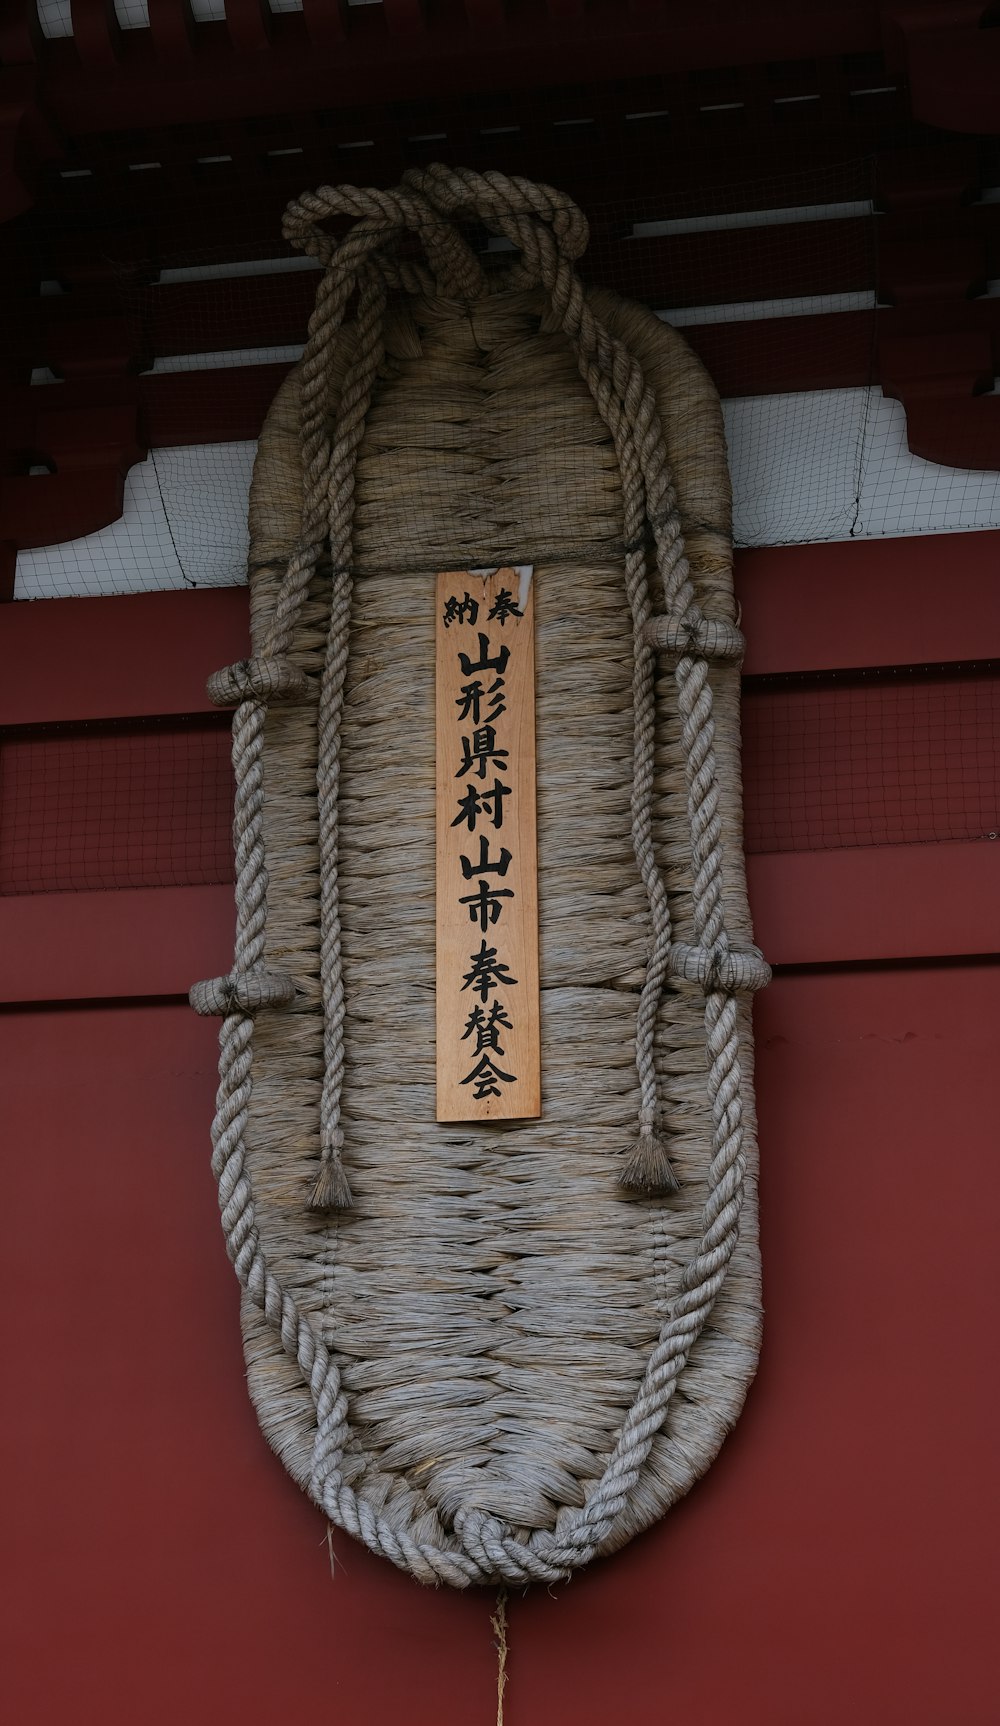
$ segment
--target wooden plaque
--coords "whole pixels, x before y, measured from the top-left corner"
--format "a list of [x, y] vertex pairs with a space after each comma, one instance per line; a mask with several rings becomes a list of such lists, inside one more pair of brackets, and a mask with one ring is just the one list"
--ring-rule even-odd
[[443, 1121], [530, 1118], [540, 1115], [540, 1059], [535, 762], [533, 600], [530, 565], [518, 568], [440, 574], [436, 586], [436, 933], [437, 1119]]

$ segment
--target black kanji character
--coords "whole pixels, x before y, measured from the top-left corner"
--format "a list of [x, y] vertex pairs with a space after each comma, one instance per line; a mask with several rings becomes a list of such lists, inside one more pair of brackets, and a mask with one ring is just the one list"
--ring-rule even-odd
[[459, 903], [469, 907], [470, 922], [477, 922], [485, 934], [489, 925], [497, 922], [502, 911], [501, 899], [515, 897], [513, 890], [492, 888], [485, 880], [479, 880], [476, 893], [460, 897]]
[[478, 776], [485, 779], [487, 762], [494, 761], [503, 766], [509, 755], [509, 750], [496, 748], [496, 729], [491, 724], [475, 729], [471, 740], [466, 736], [462, 735], [463, 759], [454, 777], [464, 776], [473, 766], [477, 767]]
[[494, 604], [488, 615], [488, 621], [497, 620], [502, 628], [508, 616], [522, 617], [523, 613], [514, 598], [513, 592], [502, 587], [496, 595]]
[[481, 1007], [475, 1007], [470, 1014], [461, 1040], [466, 1040], [475, 1034], [476, 1040], [475, 1054], [479, 1054], [486, 1050], [491, 1049], [501, 1056], [505, 1052], [500, 1040], [500, 1029], [513, 1029], [513, 1025], [501, 1003], [497, 1001], [492, 1003], [487, 1016]]
[[461, 992], [471, 988], [478, 994], [484, 1005], [492, 992], [501, 986], [517, 985], [518, 980], [510, 975], [508, 965], [498, 961], [496, 947], [488, 947], [484, 937], [478, 953], [470, 956], [471, 969], [465, 976]]
[[459, 813], [450, 825], [456, 827], [466, 822], [470, 832], [475, 831], [477, 816], [485, 812], [491, 814], [491, 822], [494, 830], [503, 826], [503, 798], [511, 794], [511, 789], [495, 778], [493, 790], [489, 791], [471, 786], [467, 789], [457, 805]]
[[490, 643], [487, 635], [480, 632], [478, 638], [480, 659], [477, 663], [473, 663], [470, 656], [463, 652], [459, 652], [458, 657], [463, 675], [468, 678], [477, 672], [492, 670], [499, 675], [504, 674], [510, 655], [510, 647], [502, 645], [495, 658], [490, 658]]
[[462, 1085], [475, 1084], [474, 1100], [479, 1101], [491, 1096], [500, 1097], [502, 1093], [497, 1082], [506, 1083], [516, 1082], [516, 1076], [505, 1072], [496, 1064], [488, 1054], [484, 1054], [481, 1060], [469, 1075], [461, 1081]]
[[455, 704], [460, 710], [458, 716], [459, 722], [471, 716], [474, 726], [480, 723], [482, 706], [487, 700], [492, 700], [491, 710], [486, 714], [486, 723], [491, 722], [506, 712], [506, 704], [503, 696], [500, 692], [504, 687], [504, 680], [501, 676], [495, 680], [488, 690], [484, 690], [482, 683], [477, 679], [463, 686], [461, 693], [456, 699]]
[[466, 592], [462, 600], [454, 596], [450, 596], [446, 598], [442, 620], [445, 628], [449, 628], [452, 622], [462, 623], [466, 621], [473, 625], [477, 622], [479, 611], [479, 602]]
[[506, 848], [501, 846], [499, 860], [491, 861], [489, 857], [489, 843], [487, 835], [480, 835], [479, 860], [476, 864], [464, 855], [460, 855], [460, 862], [464, 879], [470, 880], [476, 875], [494, 873], [502, 877], [506, 875], [513, 854]]

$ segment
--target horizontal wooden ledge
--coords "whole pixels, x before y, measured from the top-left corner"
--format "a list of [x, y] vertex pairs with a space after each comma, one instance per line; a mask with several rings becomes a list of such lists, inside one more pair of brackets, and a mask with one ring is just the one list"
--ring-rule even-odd
[[185, 994], [195, 980], [229, 971], [232, 959], [235, 918], [232, 885], [171, 888], [151, 888], [25, 895], [0, 898], [0, 1000], [6, 1003], [98, 999]]
[[[757, 940], [772, 965], [839, 964], [1000, 953], [1000, 841], [761, 855], [748, 859], [749, 890]], [[231, 885], [35, 895], [0, 899], [0, 998], [6, 1003], [183, 995], [194, 980], [227, 972], [231, 964], [234, 917]]]
[[[103, 332], [92, 334], [83, 319], [72, 330], [75, 348], [63, 343], [48, 350], [53, 365], [67, 372], [64, 382], [15, 386], [9, 397], [9, 416], [20, 437], [49, 452], [47, 415], [58, 411], [64, 428], [66, 414], [138, 407], [140, 436], [150, 449], [254, 439], [291, 362], [279, 358], [225, 365], [214, 363], [133, 375], [115, 375], [110, 359], [102, 370], [79, 376], [77, 370]], [[714, 323], [684, 323], [681, 334], [706, 365], [723, 399], [868, 385], [872, 375], [873, 311], [853, 310]], [[308, 285], [311, 299], [284, 322], [269, 310], [268, 287], [281, 277], [267, 277], [262, 301], [253, 305], [254, 322], [223, 320], [218, 330], [193, 318], [189, 328], [164, 337], [155, 351], [161, 355], [267, 352], [302, 341], [317, 278], [292, 275], [291, 282]], [[661, 296], [653, 302], [665, 307], [669, 300]]]
[[[749, 676], [1000, 659], [1000, 583], [996, 580], [1000, 532], [987, 531], [749, 550], [736, 553], [735, 581], [748, 648], [744, 671]], [[200, 713], [211, 710], [204, 684], [210, 672], [247, 655], [250, 612], [246, 587], [92, 598], [42, 600], [3, 606], [0, 636], [0, 725], [12, 726]]]
[[[665, 235], [607, 238], [601, 249], [601, 278], [631, 297], [665, 307], [713, 305], [723, 284], [730, 298], [743, 301], [869, 291], [875, 304], [875, 219], [866, 215], [775, 224], [766, 227], [734, 226]], [[236, 276], [144, 286], [134, 290], [143, 336], [134, 324], [132, 338], [146, 342], [154, 355], [284, 344], [302, 340], [317, 292], [319, 273], [293, 271], [265, 276]], [[45, 309], [47, 343], [53, 353], [73, 353], [77, 344], [87, 340], [87, 321], [79, 317], [72, 293], [50, 298]]]
[[983, 660], [1000, 657], [1000, 583], [997, 579], [1000, 531], [982, 531], [743, 550], [735, 556], [735, 582], [748, 649], [743, 671], [749, 676]]
[[178, 33], [179, 5], [153, 12], [159, 23], [153, 55], [118, 57], [106, 38], [116, 22], [99, 8], [77, 9], [89, 21], [88, 51], [79, 53], [83, 36], [77, 21], [77, 54], [58, 53], [64, 43], [35, 39], [31, 49], [40, 55], [45, 112], [72, 137], [261, 115], [415, 102], [451, 101], [473, 91], [489, 93], [645, 77], [651, 68], [687, 69], [878, 52], [882, 43], [874, 0], [764, 10], [725, 0], [708, 10], [642, 6], [585, 8], [578, 1], [492, 11], [488, 53], [481, 33], [466, 26], [461, 11], [415, 28], [420, 12], [412, 0], [385, 10], [391, 24], [365, 18], [365, 8], [353, 8], [338, 20], [336, 0], [309, 0], [303, 14], [280, 14], [269, 19], [272, 47], [266, 52], [248, 52], [245, 39], [225, 46], [225, 30], [210, 29], [204, 47], [202, 26], [183, 34], [183, 77], [166, 77], [160, 58], [164, 15]]
[[1000, 952], [1000, 840], [856, 848], [802, 853], [758, 854], [747, 859], [748, 886], [756, 940], [773, 966], [969, 956]]
[[[116, 374], [111, 354], [105, 355], [103, 325], [91, 330], [85, 318], [67, 327], [67, 336], [48, 351], [56, 370], [66, 369], [65, 381], [44, 386], [20, 384], [9, 391], [9, 418], [20, 439], [53, 455], [49, 415], [56, 414], [65, 434], [67, 415], [137, 407], [142, 442], [151, 449], [257, 438], [268, 407], [290, 363], [279, 358], [221, 366], [208, 357], [226, 351], [262, 355], [304, 340], [309, 302], [296, 303], [291, 311], [271, 304], [280, 276], [237, 279], [259, 291], [242, 319], [193, 316], [188, 327], [165, 331], [155, 350], [160, 355], [201, 353], [207, 363], [175, 371]], [[970, 400], [979, 373], [936, 374], [955, 339], [970, 339], [988, 371], [990, 351], [1000, 353], [1000, 299], [936, 300], [931, 306], [829, 311], [681, 324], [681, 334], [708, 369], [722, 399], [866, 386], [885, 371], [885, 383], [904, 402], [918, 399], [926, 371], [956, 413]], [[901, 378], [890, 367], [898, 344], [911, 339], [923, 345], [907, 350], [913, 372]], [[293, 274], [288, 278], [300, 295], [314, 295], [316, 278]], [[673, 305], [668, 293], [654, 294], [647, 282], [639, 297], [657, 308]], [[873, 352], [874, 335], [889, 355], [885, 368]], [[181, 285], [204, 292], [231, 282]], [[979, 411], [986, 413], [990, 400], [984, 397]]]
[[[704, 86], [673, 84], [669, 111], [628, 113], [633, 101], [624, 90], [611, 111], [601, 102], [601, 151], [589, 130], [555, 123], [579, 114], [583, 93], [566, 86], [548, 90], [540, 124], [536, 97], [522, 85], [492, 97], [477, 78], [475, 129], [469, 136], [466, 91], [460, 93], [461, 110], [435, 102], [427, 120], [459, 127], [457, 146], [469, 168], [503, 167], [504, 172], [559, 186], [587, 212], [593, 246], [621, 236], [635, 214], [655, 220], [730, 213], [744, 209], [748, 186], [758, 210], [786, 207], [792, 194], [799, 208], [871, 198], [872, 142], [870, 123], [862, 120], [854, 153], [837, 127], [796, 126], [794, 194], [788, 188], [788, 124], [740, 127], [739, 179], [733, 180], [733, 132], [704, 125]], [[135, 137], [102, 133], [99, 160], [81, 139], [75, 159], [94, 168], [92, 175], [61, 183], [63, 207], [107, 218], [107, 176], [116, 176], [115, 229], [82, 222], [61, 234], [60, 261], [70, 276], [137, 265], [145, 280], [166, 256], [177, 268], [218, 257], [222, 235], [229, 259], [248, 262], [272, 255], [286, 205], [306, 187], [328, 183], [339, 145], [357, 138], [357, 108], [327, 112], [322, 128], [307, 130], [288, 112], [269, 138], [265, 170], [254, 150], [227, 164], [213, 164], [198, 184], [197, 200], [180, 200], [170, 173], [127, 173], [137, 149]], [[944, 177], [956, 208], [974, 198], [980, 172], [974, 142], [950, 140], [933, 148], [896, 148], [876, 158], [879, 204], [889, 210], [907, 205], [929, 185], [930, 197], [939, 196]], [[396, 185], [409, 163], [401, 132], [411, 133], [419, 116], [412, 110], [378, 135], [364, 153], [364, 182], [381, 187]], [[687, 151], [680, 178], [664, 176], [663, 150], [691, 127], [697, 133], [698, 149]], [[628, 188], [627, 214], [623, 216], [623, 186]], [[193, 138], [189, 147], [193, 164], [198, 146]], [[589, 0], [568, 0], [583, 9]]]
[[0, 634], [0, 726], [54, 724], [215, 711], [206, 694], [206, 680], [212, 672], [247, 655], [249, 648], [249, 601], [246, 587], [18, 602], [3, 606]]

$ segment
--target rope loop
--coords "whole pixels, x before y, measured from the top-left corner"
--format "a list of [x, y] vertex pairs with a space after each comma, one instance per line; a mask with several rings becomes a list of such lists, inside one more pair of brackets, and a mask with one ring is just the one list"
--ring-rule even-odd
[[707, 992], [755, 992], [769, 985], [772, 975], [771, 969], [758, 948], [734, 949], [721, 942], [709, 948], [674, 941], [669, 948], [668, 972], [670, 976], [700, 985]]
[[[486, 279], [477, 258], [452, 223], [445, 220], [408, 178], [395, 192], [348, 186], [323, 186], [313, 193], [304, 193], [287, 207], [283, 222], [283, 236], [304, 253], [316, 257], [327, 270], [355, 282], [365, 264], [373, 264], [391, 287], [401, 287], [406, 291], [436, 289], [447, 297], [476, 299], [486, 290]], [[407, 231], [418, 236], [430, 266], [430, 274], [410, 264], [400, 265], [391, 254], [400, 239]], [[321, 226], [335, 215], [352, 215], [361, 218], [340, 243]]]
[[508, 239], [522, 254], [521, 263], [507, 271], [505, 286], [530, 286], [543, 280], [541, 259], [545, 236], [553, 241], [560, 257], [568, 268], [580, 258], [589, 243], [589, 223], [577, 204], [565, 194], [548, 185], [494, 172], [479, 173], [434, 163], [425, 168], [409, 170], [404, 176], [404, 184], [415, 189], [448, 221], [474, 217], [499, 237]]
[[703, 658], [727, 661], [741, 661], [745, 655], [746, 643], [742, 632], [734, 625], [722, 620], [709, 618], [699, 615], [693, 620], [676, 618], [668, 615], [659, 614], [650, 618], [644, 628], [644, 640], [654, 649], [674, 655], [690, 655]]
[[266, 1007], [286, 1007], [296, 998], [296, 983], [288, 973], [260, 965], [242, 973], [234, 972], [224, 976], [195, 983], [189, 991], [189, 1001], [194, 1011], [203, 1016], [225, 1016], [237, 1013], [249, 1018]]
[[254, 656], [223, 668], [209, 676], [206, 687], [209, 697], [216, 706], [231, 706], [250, 698], [265, 702], [272, 700], [302, 701], [310, 695], [310, 685], [305, 673], [285, 657]]

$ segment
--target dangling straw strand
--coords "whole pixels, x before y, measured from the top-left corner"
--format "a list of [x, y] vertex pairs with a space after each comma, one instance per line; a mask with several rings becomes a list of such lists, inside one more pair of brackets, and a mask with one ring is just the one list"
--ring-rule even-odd
[[509, 1644], [508, 1640], [507, 1593], [506, 1587], [501, 1587], [497, 1594], [495, 1608], [490, 1621], [498, 1657], [497, 1678], [497, 1705], [496, 1726], [504, 1726], [504, 1701], [508, 1680], [507, 1664]]

